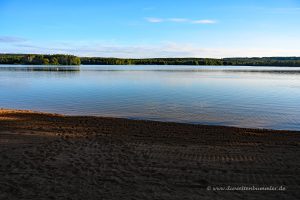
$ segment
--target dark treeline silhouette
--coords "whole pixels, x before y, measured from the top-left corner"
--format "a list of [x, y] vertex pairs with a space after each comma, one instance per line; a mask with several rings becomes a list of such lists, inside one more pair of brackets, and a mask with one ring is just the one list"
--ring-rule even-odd
[[162, 58], [140, 59], [130, 59], [110, 58], [88, 57], [81, 57], [81, 63], [87, 65], [217, 65], [236, 66], [240, 65], [245, 66], [283, 66], [300, 67], [300, 57], [269, 57], [257, 58], [259, 57], [253, 58], [225, 58], [221, 59], [203, 58]]
[[59, 55], [61, 54], [54, 55], [50, 55], [30, 54], [0, 54], [0, 64], [15, 64], [36, 65], [80, 65], [81, 63], [80, 58], [72, 55]]
[[78, 57], [71, 55], [50, 55], [28, 54], [0, 54], [0, 64], [19, 64], [42, 65], [78, 65], [82, 64], [87, 65], [209, 65], [242, 66], [281, 66], [300, 67], [300, 57], [264, 57], [242, 58], [225, 58], [221, 59], [203, 58], [159, 58], [137, 59], [108, 58], [96, 57]]

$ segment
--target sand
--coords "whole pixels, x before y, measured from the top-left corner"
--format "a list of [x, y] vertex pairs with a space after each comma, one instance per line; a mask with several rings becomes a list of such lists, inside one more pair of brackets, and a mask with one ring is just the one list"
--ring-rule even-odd
[[[300, 132], [279, 131], [182, 124], [95, 117], [67, 116], [27, 111], [23, 111], [0, 109], [0, 199], [122, 199], [137, 199], [141, 200], [154, 199], [262, 199], [300, 199]], [[279, 191], [215, 191], [222, 186], [226, 187], [243, 186], [259, 188], [271, 186], [276, 187], [284, 187]]]

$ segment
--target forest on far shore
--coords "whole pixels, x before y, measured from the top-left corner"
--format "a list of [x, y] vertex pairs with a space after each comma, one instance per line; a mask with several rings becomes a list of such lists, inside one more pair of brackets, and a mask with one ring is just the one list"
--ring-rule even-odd
[[59, 54], [55, 55], [51, 55], [31, 54], [0, 54], [0, 64], [13, 64], [34, 65], [78, 65], [82, 64], [80, 58], [72, 55], [63, 55]]
[[139, 59], [117, 58], [91, 57], [79, 57], [72, 55], [55, 54], [55, 55], [28, 54], [0, 54], [0, 64], [13, 64], [36, 65], [81, 65], [79, 64], [88, 65], [213, 65], [236, 66], [271, 66], [294, 67], [300, 67], [300, 57], [271, 57], [231, 58], [214, 59], [212, 58], [153, 58]]

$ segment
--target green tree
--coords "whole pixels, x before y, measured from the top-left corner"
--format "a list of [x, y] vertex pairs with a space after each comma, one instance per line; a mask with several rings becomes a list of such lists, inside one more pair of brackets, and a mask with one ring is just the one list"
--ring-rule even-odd
[[45, 65], [49, 65], [49, 63], [50, 63], [48, 58], [44, 58], [43, 61], [44, 66]]
[[50, 64], [53, 65], [59, 65], [58, 59], [56, 57], [52, 57], [50, 60]]

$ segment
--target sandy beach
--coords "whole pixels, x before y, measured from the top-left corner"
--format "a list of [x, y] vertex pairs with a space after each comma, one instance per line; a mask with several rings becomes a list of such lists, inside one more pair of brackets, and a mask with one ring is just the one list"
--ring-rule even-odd
[[[132, 199], [230, 199], [300, 199], [300, 132], [263, 130], [226, 127], [183, 124], [96, 117], [70, 116], [24, 111], [0, 109], [0, 199]], [[243, 191], [239, 190], [221, 191], [222, 187], [229, 189], [244, 186], [258, 189], [264, 187], [276, 187], [277, 191], [269, 189], [265, 191]]]

